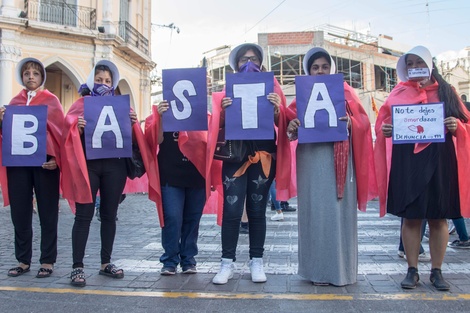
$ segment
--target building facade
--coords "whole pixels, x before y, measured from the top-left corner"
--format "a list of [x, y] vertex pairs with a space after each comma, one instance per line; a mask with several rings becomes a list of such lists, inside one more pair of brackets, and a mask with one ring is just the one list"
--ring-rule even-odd
[[54, 0], [28, 0], [24, 1], [10, 0], [2, 0], [0, 8], [0, 93], [1, 105], [7, 104], [22, 88], [14, 79], [16, 65], [22, 58], [33, 57], [41, 60], [46, 68], [47, 76], [45, 87], [52, 92], [60, 99], [65, 111], [79, 98], [78, 89], [85, 81], [94, 64], [103, 59], [111, 60], [116, 64], [120, 72], [117, 94], [130, 94], [131, 104], [141, 120], [151, 113], [150, 93], [150, 72], [155, 65], [151, 59], [151, 0], [101, 0]]

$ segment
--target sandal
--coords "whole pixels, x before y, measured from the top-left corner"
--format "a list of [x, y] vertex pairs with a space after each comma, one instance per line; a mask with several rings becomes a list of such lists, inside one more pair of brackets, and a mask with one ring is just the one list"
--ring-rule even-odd
[[38, 271], [36, 278], [41, 278], [50, 277], [53, 272], [53, 269], [51, 268], [47, 268], [41, 267]]
[[103, 275], [114, 278], [123, 278], [124, 276], [124, 271], [121, 269], [117, 268], [114, 264], [111, 263], [107, 265], [104, 270], [100, 270], [98, 274]]
[[8, 272], [8, 276], [13, 277], [17, 277], [22, 275], [30, 271], [30, 267], [29, 265], [26, 269], [20, 266], [13, 268], [11, 268]]
[[70, 277], [71, 279], [71, 285], [79, 287], [83, 287], [86, 286], [86, 282], [85, 275], [83, 268], [75, 268], [71, 273]]

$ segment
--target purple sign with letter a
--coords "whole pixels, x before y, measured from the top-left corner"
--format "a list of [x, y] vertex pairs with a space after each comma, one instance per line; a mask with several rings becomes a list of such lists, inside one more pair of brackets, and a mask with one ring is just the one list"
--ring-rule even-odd
[[272, 72], [261, 72], [257, 73], [231, 73], [226, 75], [226, 96], [232, 98], [232, 104], [225, 109], [225, 133], [226, 139], [251, 140], [265, 140], [274, 139], [274, 106], [267, 98], [268, 94], [273, 92], [274, 88], [274, 77]]
[[298, 130], [298, 143], [332, 142], [345, 140], [348, 138], [347, 129], [347, 121], [340, 121], [339, 118], [346, 116], [346, 110], [344, 93], [343, 74], [334, 74], [334, 75], [300, 76], [295, 76], [296, 92], [297, 114], [301, 124]]
[[85, 97], [84, 102], [84, 118], [87, 122], [84, 130], [85, 140], [86, 157], [88, 160], [95, 159], [130, 157], [132, 156], [132, 135], [131, 124], [129, 115], [130, 111], [130, 104], [129, 95], [124, 95], [120, 96], [107, 96]]
[[163, 99], [169, 102], [169, 111], [162, 113], [163, 129], [165, 132], [170, 131], [183, 131], [208, 130], [207, 119], [207, 71], [205, 67], [204, 68], [174, 69], [162, 70], [163, 92]]
[[41, 166], [46, 161], [47, 145], [46, 135], [47, 125], [47, 105], [34, 106], [6, 106], [6, 109], [3, 120], [2, 132], [3, 136], [2, 153], [3, 158], [2, 163], [3, 166]]

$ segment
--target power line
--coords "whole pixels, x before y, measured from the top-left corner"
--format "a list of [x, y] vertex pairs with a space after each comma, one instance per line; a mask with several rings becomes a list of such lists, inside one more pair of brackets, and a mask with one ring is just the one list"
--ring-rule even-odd
[[249, 29], [243, 34], [245, 35], [250, 31], [253, 29], [260, 23], [270, 15], [279, 7], [287, 0], [284, 0], [275, 7], [267, 14], [261, 19], [256, 23]]

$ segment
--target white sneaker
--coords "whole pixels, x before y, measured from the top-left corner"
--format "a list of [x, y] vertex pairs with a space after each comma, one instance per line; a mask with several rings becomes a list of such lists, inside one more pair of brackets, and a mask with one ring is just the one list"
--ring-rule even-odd
[[219, 284], [217, 285], [225, 284], [227, 283], [229, 279], [233, 278], [233, 272], [235, 268], [235, 264], [234, 264], [232, 259], [222, 258], [221, 265], [219, 272], [214, 276], [213, 281], [212, 279], [213, 284]]
[[267, 280], [267, 278], [264, 272], [263, 265], [263, 259], [261, 258], [252, 258], [252, 259], [249, 264], [252, 280], [252, 282], [259, 283], [268, 281]]
[[283, 218], [283, 214], [282, 212], [280, 213], [276, 212], [275, 215], [273, 215], [270, 219], [273, 221], [279, 221], [283, 220], [284, 216]]
[[425, 253], [427, 252], [422, 252], [424, 253], [419, 254], [418, 259], [419, 262], [427, 262], [431, 261], [431, 257], [430, 256]]
[[405, 258], [405, 254], [404, 251], [398, 250], [397, 255], [401, 258]]

